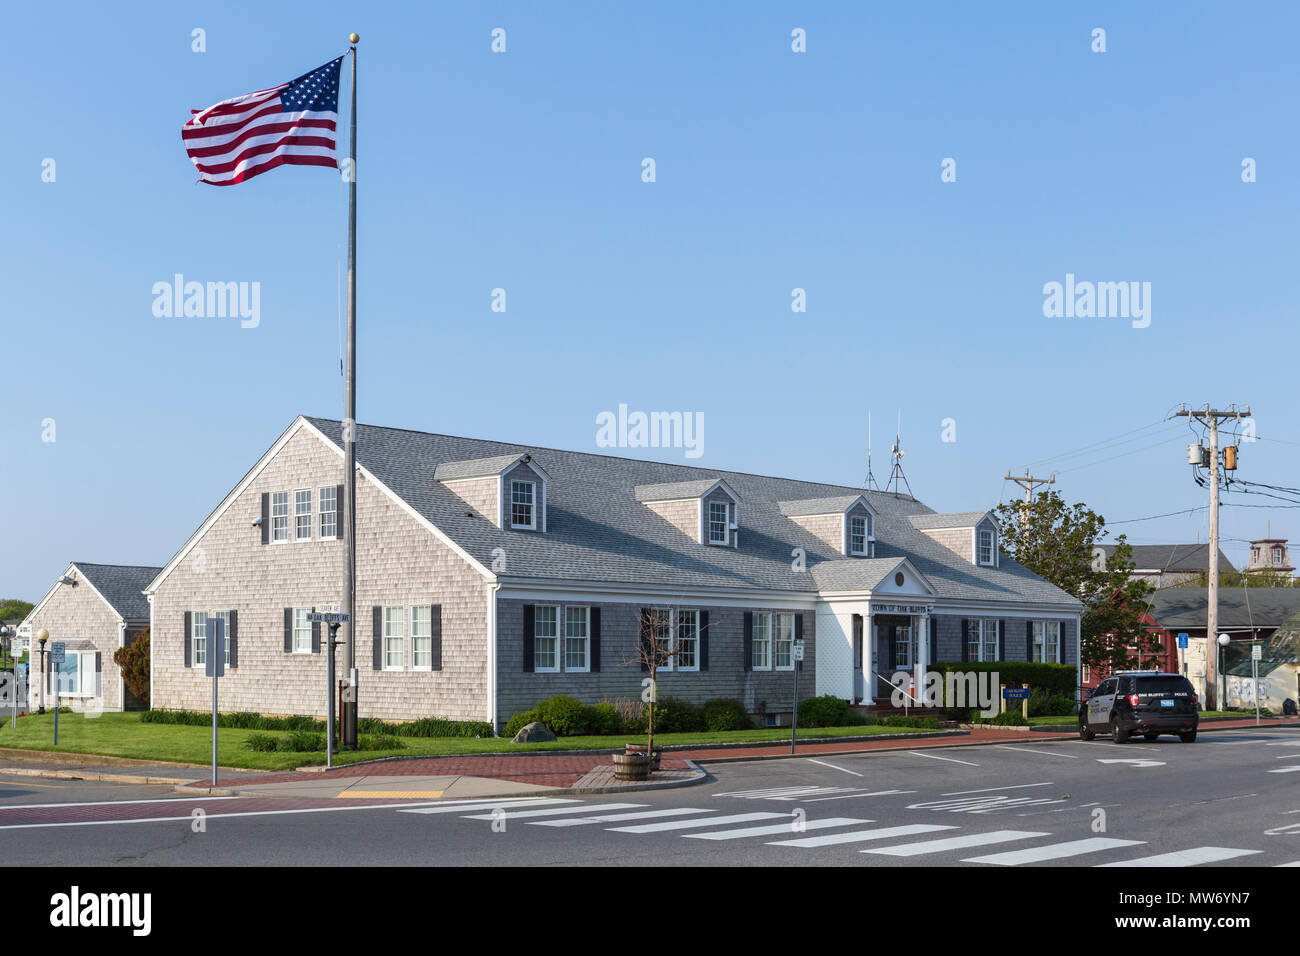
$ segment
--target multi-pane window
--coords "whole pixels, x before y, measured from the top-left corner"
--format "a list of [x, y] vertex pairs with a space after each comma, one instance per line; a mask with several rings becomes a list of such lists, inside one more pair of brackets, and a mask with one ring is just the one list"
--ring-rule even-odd
[[310, 540], [312, 533], [312, 505], [311, 498], [313, 493], [309, 490], [299, 490], [294, 492], [295, 540]]
[[383, 612], [383, 664], [385, 670], [396, 670], [405, 668], [406, 611], [404, 607], [384, 607]]
[[87, 698], [95, 696], [98, 691], [95, 667], [96, 654], [92, 652], [74, 652], [68, 651], [62, 664], [52, 665], [54, 686], [54, 691], [61, 697], [76, 697]]
[[994, 619], [976, 620], [968, 621], [967, 642], [967, 660], [972, 662], [983, 661], [996, 661], [998, 657], [999, 646], [998, 631], [998, 621]]
[[1272, 550], [1272, 563], [1275, 565], [1281, 565], [1283, 562], [1283, 549], [1279, 547], [1274, 547]]
[[207, 648], [206, 631], [207, 611], [194, 611], [192, 615], [192, 654], [191, 659], [193, 667], [204, 667], [206, 663], [206, 652]]
[[992, 565], [994, 562], [994, 531], [983, 529], [978, 532], [978, 563], [982, 565]]
[[913, 664], [913, 657], [912, 630], [910, 626], [899, 626], [895, 628], [894, 651], [894, 663], [896, 668], [904, 669], [911, 668]]
[[230, 611], [218, 611], [210, 614], [209, 617], [221, 620], [223, 623], [223, 661], [225, 665], [230, 665], [230, 647], [231, 639], [229, 615]]
[[557, 624], [557, 607], [540, 605], [535, 608], [534, 617], [534, 671], [559, 671], [559, 664], [557, 650], [558, 637]]
[[1090, 682], [1090, 666], [1085, 664], [1080, 667], [1080, 675], [1081, 683], [1085, 685]]
[[751, 665], [753, 669], [771, 669], [770, 647], [771, 643], [771, 615], [766, 612], [755, 612], [753, 616], [753, 630], [751, 636]]
[[432, 669], [432, 605], [412, 606], [411, 613], [412, 662], [413, 669]]
[[590, 608], [582, 606], [565, 606], [565, 617], [564, 670], [569, 671], [588, 671], [589, 614]]
[[676, 647], [677, 651], [674, 662], [678, 670], [694, 671], [699, 669], [699, 612], [695, 610], [679, 610], [676, 615], [677, 619]]
[[655, 608], [650, 611], [650, 625], [653, 630], [653, 646], [657, 658], [656, 663], [656, 670], [673, 670], [673, 658], [668, 655], [673, 646], [673, 612], [668, 609]]
[[332, 486], [319, 489], [319, 538], [324, 539], [332, 539], [338, 537], [337, 510], [337, 488]]
[[794, 664], [793, 659], [794, 617], [793, 613], [777, 613], [775, 617], [774, 652], [774, 661], [776, 669], [793, 669]]
[[729, 507], [726, 502], [713, 501], [709, 503], [709, 535], [708, 540], [710, 544], [729, 544], [729, 531], [728, 527]]
[[293, 653], [312, 653], [312, 625], [309, 619], [313, 609], [309, 607], [293, 608]]
[[271, 494], [271, 502], [272, 540], [276, 542], [289, 541], [289, 492], [276, 492]]
[[1036, 621], [1032, 623], [1033, 632], [1033, 658], [1034, 662], [1060, 663], [1061, 659], [1060, 649], [1061, 627], [1059, 621]]
[[869, 532], [868, 518], [864, 516], [850, 516], [850, 552], [855, 555], [867, 555]]
[[535, 483], [524, 481], [511, 481], [511, 526], [518, 528], [535, 528]]

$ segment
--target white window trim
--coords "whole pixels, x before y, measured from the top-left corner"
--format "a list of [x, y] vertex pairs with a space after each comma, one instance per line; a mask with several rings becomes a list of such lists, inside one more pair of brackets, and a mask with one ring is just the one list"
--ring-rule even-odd
[[[269, 536], [270, 544], [287, 544], [293, 540], [293, 532], [292, 493], [288, 491], [271, 492], [269, 502], [269, 518], [271, 525]], [[276, 527], [275, 500], [277, 495], [285, 495], [285, 537], [281, 539], [276, 537]]]
[[[536, 605], [534, 611], [534, 632], [532, 638], [534, 642], [533, 655], [533, 671], [540, 673], [558, 673], [562, 671], [562, 629], [560, 609], [561, 605], [546, 605]], [[555, 640], [555, 665], [550, 667], [543, 667], [538, 665], [537, 645], [538, 638]], [[538, 635], [538, 623], [537, 610], [542, 608], [552, 608], [555, 612], [555, 633], [551, 636]]]
[[[199, 614], [204, 615], [204, 626], [209, 612], [204, 611], [191, 611], [190, 657], [192, 668], [206, 668], [206, 653], [207, 653], [205, 628], [201, 629], [199, 625]], [[199, 661], [199, 641], [203, 641], [204, 655], [205, 661]]]
[[[870, 515], [853, 515], [845, 514], [845, 520], [846, 538], [850, 556], [870, 556], [874, 541], [873, 522]], [[863, 550], [853, 550], [853, 524], [854, 520], [861, 520], [865, 523], [864, 527]]]
[[[591, 607], [587, 605], [564, 605], [564, 632], [561, 650], [563, 671], [569, 673], [589, 673], [591, 662]], [[584, 647], [584, 667], [570, 667], [568, 663], [568, 644], [571, 638], [567, 634], [568, 616], [569, 610], [580, 610], [584, 612], [585, 619], [584, 630], [586, 635], [582, 638], [573, 638], [573, 640], [582, 640]]]
[[[409, 628], [410, 632], [409, 637], [410, 655], [409, 653], [410, 670], [414, 672], [432, 672], [432, 604], [410, 606], [408, 612]], [[415, 613], [417, 609], [429, 608], [429, 634], [424, 636], [429, 641], [430, 665], [416, 665], [416, 656]]]
[[[989, 567], [997, 566], [997, 533], [990, 529], [982, 529], [977, 526], [974, 530], [974, 550], [973, 555], [978, 566]], [[980, 545], [982, 536], [986, 534], [990, 535], [990, 553], [989, 560], [985, 561], [980, 559]]]
[[93, 684], [95, 680], [94, 659], [96, 651], [68, 651], [64, 659], [75, 659], [77, 663], [77, 677], [78, 691], [65, 691], [58, 689], [61, 681], [58, 665], [52, 665], [55, 669], [53, 678], [55, 702], [62, 699], [92, 699], [98, 696], [92, 688], [89, 692], [85, 689], [87, 682], [86, 678], [89, 673], [89, 683]]
[[291, 653], [299, 655], [308, 655], [312, 654], [311, 639], [311, 622], [308, 620], [307, 631], [307, 647], [301, 651], [298, 646], [298, 611], [307, 611], [309, 616], [315, 608], [302, 606], [292, 608], [292, 615], [291, 637], [292, 645]]
[[[733, 503], [714, 500], [704, 501], [706, 508], [705, 522], [706, 542], [709, 546], [730, 547], [732, 537], [730, 528]], [[715, 540], [713, 536], [713, 509], [716, 505], [724, 509], [723, 526], [724, 535], [722, 540]]]
[[[308, 541], [313, 540], [315, 513], [313, 505], [313, 493], [311, 488], [293, 489], [291, 495], [293, 531], [292, 537], [293, 541]], [[303, 514], [298, 512], [298, 495], [303, 493], [307, 495], [308, 510]], [[308, 533], [305, 537], [298, 534], [299, 519], [305, 516], [307, 520]]]
[[[333, 512], [328, 512], [318, 506], [315, 529], [319, 540], [338, 540], [341, 536], [340, 519], [337, 490], [337, 486], [328, 486], [317, 490], [317, 501], [323, 503], [322, 493], [330, 489], [335, 495]], [[320, 527], [320, 522], [326, 514], [334, 514], [334, 534], [330, 536], [324, 535]]]
[[[773, 614], [769, 612], [754, 612], [753, 623], [753, 629], [748, 637], [750, 644], [751, 671], [772, 671], [774, 657], [773, 646], [774, 626], [773, 621]], [[760, 616], [767, 617], [767, 663], [763, 665], [758, 664], [754, 658], [754, 647], [758, 642], [755, 638], [758, 628], [758, 620]]]
[[[676, 649], [676, 612], [672, 609], [665, 609], [668, 616], [667, 627], [668, 631], [667, 638], [667, 648], [669, 652]], [[666, 660], [656, 666], [656, 672], [671, 672], [676, 670], [674, 657], [669, 656]], [[659, 609], [653, 609], [651, 613], [655, 613]]]
[[[776, 612], [771, 615], [771, 655], [772, 669], [778, 671], [793, 671], [795, 667], [794, 654], [794, 646], [796, 630], [795, 620], [797, 616], [792, 612]], [[779, 665], [776, 660], [777, 644], [777, 622], [780, 617], [790, 617], [790, 665]]]
[[676, 656], [670, 659], [670, 669], [685, 673], [700, 672], [701, 647], [700, 609], [688, 608], [677, 610], [673, 612], [671, 639], [671, 648], [675, 653], [678, 649], [677, 643], [679, 636], [680, 614], [690, 612], [695, 614], [695, 665], [683, 665]]
[[[509, 499], [506, 503], [510, 520], [511, 529], [532, 530], [538, 530], [538, 482], [521, 479], [510, 479]], [[532, 488], [531, 517], [531, 522], [527, 524], [519, 524], [514, 521], [514, 484], [528, 485]]]
[[[404, 606], [383, 606], [381, 613], [381, 621], [383, 632], [381, 639], [381, 654], [382, 670], [394, 672], [407, 670], [410, 655], [408, 609]], [[388, 613], [391, 609], [401, 611], [401, 616], [403, 631], [401, 637], [390, 637], [388, 633]], [[388, 644], [389, 640], [398, 640], [402, 641], [401, 659], [402, 663], [398, 665], [389, 665]]]

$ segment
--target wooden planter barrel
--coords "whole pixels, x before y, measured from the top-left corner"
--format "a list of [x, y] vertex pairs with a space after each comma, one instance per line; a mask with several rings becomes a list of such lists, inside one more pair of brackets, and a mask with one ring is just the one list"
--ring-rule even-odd
[[[625, 753], [630, 754], [639, 754], [644, 755], [646, 752], [646, 745], [632, 744], [625, 744]], [[655, 747], [652, 754], [652, 769], [656, 770], [660, 769], [660, 760], [662, 752], [662, 747]]]
[[615, 770], [615, 778], [621, 780], [647, 780], [651, 770], [651, 760], [643, 753], [613, 754]]

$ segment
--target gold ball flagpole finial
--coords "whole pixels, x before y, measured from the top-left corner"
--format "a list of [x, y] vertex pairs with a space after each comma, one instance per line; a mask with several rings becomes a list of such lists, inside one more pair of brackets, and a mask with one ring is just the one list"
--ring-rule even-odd
[[349, 42], [355, 44], [359, 41], [359, 35], [355, 33], [351, 33], [349, 36]]

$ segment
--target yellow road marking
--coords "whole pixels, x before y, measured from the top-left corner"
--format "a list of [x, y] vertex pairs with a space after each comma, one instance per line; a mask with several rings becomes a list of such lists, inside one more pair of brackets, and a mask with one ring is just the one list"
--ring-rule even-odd
[[413, 798], [432, 799], [440, 798], [444, 791], [440, 790], [350, 790], [336, 794], [336, 798], [358, 798], [373, 799], [392, 798], [409, 799]]

